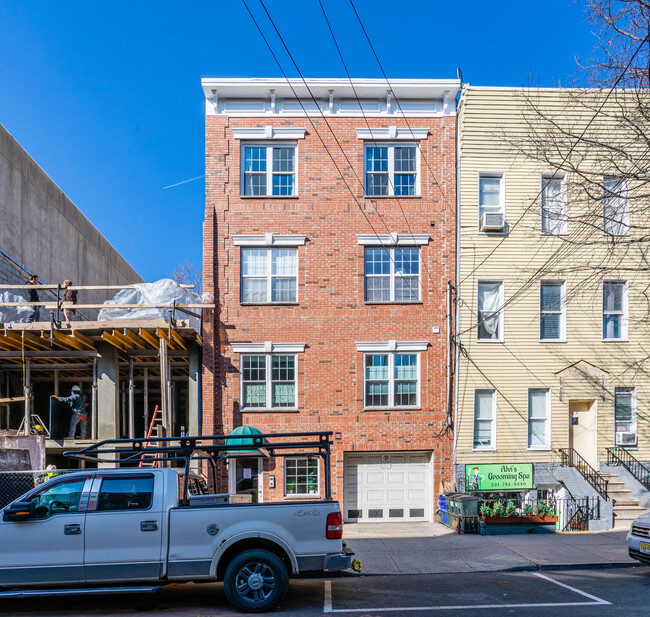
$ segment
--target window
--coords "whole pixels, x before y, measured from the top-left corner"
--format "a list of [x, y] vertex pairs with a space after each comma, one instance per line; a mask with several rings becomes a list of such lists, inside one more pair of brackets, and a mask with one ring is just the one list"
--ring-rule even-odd
[[480, 281], [478, 285], [478, 341], [503, 341], [503, 281]]
[[307, 495], [314, 496], [319, 494], [319, 463], [317, 458], [289, 458], [285, 459], [285, 495]]
[[492, 174], [482, 173], [479, 176], [479, 224], [484, 214], [499, 214], [504, 212], [504, 193], [503, 189], [504, 179], [503, 174], [499, 173]]
[[297, 282], [298, 260], [297, 248], [241, 248], [241, 278], [241, 302], [246, 303], [295, 303], [297, 299]]
[[65, 482], [61, 482], [47, 488], [30, 498], [29, 501], [34, 504], [35, 517], [43, 519], [54, 515], [78, 511], [81, 497], [85, 481], [85, 478]]
[[153, 476], [136, 476], [131, 477], [104, 478], [101, 485], [97, 507], [97, 511], [132, 510], [145, 510], [151, 508], [153, 493]]
[[627, 340], [627, 283], [624, 281], [603, 281], [603, 340]]
[[550, 391], [547, 389], [528, 389], [528, 449], [550, 449]]
[[473, 448], [476, 449], [495, 449], [495, 427], [496, 405], [496, 390], [475, 390]]
[[241, 407], [270, 409], [279, 408], [296, 408], [296, 355], [262, 354], [260, 355], [241, 355], [242, 384]]
[[364, 406], [368, 408], [389, 407], [417, 407], [419, 403], [419, 377], [418, 354], [414, 353], [389, 353], [373, 354], [369, 353], [364, 355]]
[[275, 145], [262, 145], [243, 145], [242, 167], [243, 171], [242, 194], [248, 196], [291, 196], [296, 195], [296, 173], [295, 168], [296, 146], [291, 144]]
[[[615, 430], [617, 438], [616, 445], [637, 445], [637, 405], [636, 388], [624, 387], [617, 387], [615, 390]], [[624, 438], [623, 433], [628, 434]]]
[[415, 247], [398, 247], [365, 248], [364, 254], [365, 268], [365, 302], [414, 302], [419, 301], [419, 249]]
[[566, 182], [566, 176], [543, 175], [542, 178], [542, 212], [541, 229], [543, 233], [555, 235], [568, 234], [568, 206]]
[[388, 145], [382, 144], [365, 145], [365, 192], [367, 196], [419, 196], [418, 165], [417, 146], [410, 144]]
[[540, 288], [540, 340], [555, 341], [563, 341], [566, 337], [566, 296], [563, 281], [542, 281]]
[[603, 181], [603, 229], [606, 234], [615, 236], [628, 235], [630, 230], [629, 223], [629, 205], [627, 185], [626, 179], [618, 176], [604, 176]]

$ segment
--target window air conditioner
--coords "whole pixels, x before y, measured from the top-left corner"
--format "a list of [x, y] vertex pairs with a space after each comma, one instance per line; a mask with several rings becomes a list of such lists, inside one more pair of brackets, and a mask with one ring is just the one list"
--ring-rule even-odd
[[504, 219], [504, 215], [500, 213], [486, 213], [481, 217], [480, 224], [480, 231], [492, 232], [497, 231], [502, 231], [504, 227], [505, 223]]
[[634, 446], [637, 442], [636, 433], [630, 432], [617, 432], [615, 440], [616, 445], [626, 446]]

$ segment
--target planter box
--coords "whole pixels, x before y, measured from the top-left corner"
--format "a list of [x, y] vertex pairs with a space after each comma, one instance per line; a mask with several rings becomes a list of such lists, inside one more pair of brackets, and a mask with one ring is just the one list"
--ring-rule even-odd
[[554, 524], [558, 521], [558, 516], [544, 516], [546, 517], [531, 515], [529, 516], [525, 515], [520, 516], [498, 517], [495, 516], [482, 517], [482, 519], [485, 523], [490, 525], [495, 524], [505, 524], [509, 525], [516, 524], [526, 525], [535, 524]]

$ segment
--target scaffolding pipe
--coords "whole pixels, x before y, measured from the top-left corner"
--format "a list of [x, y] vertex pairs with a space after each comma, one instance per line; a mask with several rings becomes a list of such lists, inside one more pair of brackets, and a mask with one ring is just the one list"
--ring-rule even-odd
[[143, 372], [144, 373], [143, 377], [144, 381], [143, 388], [143, 415], [144, 421], [143, 425], [144, 429], [142, 430], [146, 431], [148, 424], [148, 372], [150, 371], [146, 367]]
[[29, 436], [31, 425], [31, 397], [30, 374], [30, 358], [25, 358], [24, 394], [25, 398], [24, 417], [24, 434]]
[[91, 390], [91, 439], [97, 439], [98, 432], [97, 419], [97, 360], [96, 356], [93, 360], [93, 372]]
[[128, 406], [128, 423], [129, 437], [133, 439], [135, 436], [135, 407], [134, 409], [135, 402], [134, 398], [135, 394], [134, 377], [134, 362], [133, 358], [129, 358], [129, 383]]

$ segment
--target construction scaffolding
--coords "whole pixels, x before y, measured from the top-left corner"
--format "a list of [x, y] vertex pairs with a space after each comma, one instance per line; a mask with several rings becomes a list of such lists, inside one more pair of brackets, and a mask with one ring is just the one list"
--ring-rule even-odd
[[[75, 304], [74, 308], [90, 312], [102, 309], [136, 309], [141, 316], [143, 309], [151, 309], [149, 318], [130, 319], [124, 312], [119, 319], [71, 321], [68, 327], [63, 325], [62, 302], [42, 302], [0, 302], [0, 313], [5, 306], [39, 306], [46, 320], [32, 323], [0, 323], [0, 432], [15, 434], [20, 430], [26, 434], [40, 433], [46, 436], [48, 462], [63, 463], [62, 451], [88, 446], [88, 440], [73, 442], [67, 439], [71, 411], [68, 405], [57, 400], [55, 396], [68, 395], [73, 384], [79, 386], [87, 399], [89, 432], [86, 439], [97, 440], [145, 437], [155, 405], [160, 409], [164, 434], [200, 433], [200, 415], [201, 329], [202, 309], [215, 306], [203, 303], [135, 304]], [[0, 285], [0, 292], [6, 290], [53, 289], [52, 285]], [[138, 285], [117, 286], [70, 286], [75, 290], [118, 290], [134, 288]]]

